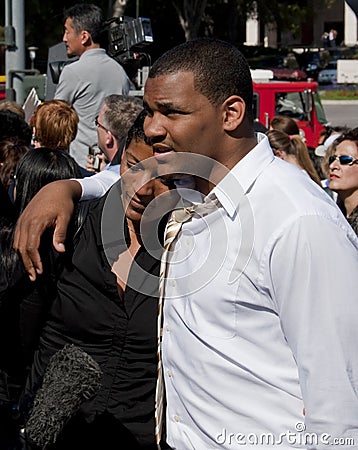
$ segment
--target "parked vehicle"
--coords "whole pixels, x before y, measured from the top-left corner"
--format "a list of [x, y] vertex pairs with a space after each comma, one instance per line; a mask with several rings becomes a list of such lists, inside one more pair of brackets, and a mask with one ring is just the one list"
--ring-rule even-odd
[[296, 81], [307, 80], [307, 73], [299, 68], [295, 55], [291, 54], [285, 56], [281, 55], [271, 56], [266, 56], [249, 60], [248, 59], [251, 69], [265, 69], [273, 71], [273, 78], [279, 80]]
[[[306, 81], [294, 82], [269, 80], [269, 77], [263, 78], [262, 71], [258, 71], [252, 70], [254, 97], [254, 103], [253, 107], [254, 119], [268, 128], [271, 120], [275, 115], [286, 115], [296, 120], [300, 129], [303, 130], [308, 147], [314, 148], [318, 146], [318, 141], [320, 136], [320, 132], [324, 129], [327, 122], [318, 91], [318, 82]], [[269, 74], [271, 71], [263, 71]]]
[[331, 58], [328, 50], [308, 49], [303, 48], [301, 49], [296, 49], [295, 52], [296, 58], [299, 64], [300, 69], [306, 72], [308, 78], [317, 81], [319, 72], [324, 68], [327, 63]]
[[318, 83], [321, 84], [336, 84], [337, 82], [337, 61], [330, 61], [325, 68], [320, 71], [318, 75]]

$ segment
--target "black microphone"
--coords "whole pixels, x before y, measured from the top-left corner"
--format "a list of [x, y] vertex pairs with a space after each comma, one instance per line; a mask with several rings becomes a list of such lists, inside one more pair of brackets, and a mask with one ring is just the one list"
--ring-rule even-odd
[[64, 426], [79, 409], [82, 403], [95, 395], [101, 387], [102, 372], [97, 362], [89, 355], [81, 349], [72, 344], [68, 344], [52, 356], [46, 369], [42, 384], [35, 396], [33, 407], [25, 426], [26, 439], [31, 443], [43, 448], [55, 443]]

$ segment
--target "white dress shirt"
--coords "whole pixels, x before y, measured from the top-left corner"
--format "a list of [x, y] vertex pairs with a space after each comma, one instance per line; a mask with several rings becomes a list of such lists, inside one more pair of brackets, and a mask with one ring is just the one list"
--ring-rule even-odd
[[80, 184], [82, 189], [81, 200], [88, 200], [101, 197], [109, 190], [112, 185], [120, 179], [120, 165], [118, 164], [111, 166], [109, 163], [103, 170], [91, 176], [80, 179], [76, 179]]
[[[274, 157], [266, 137], [262, 137], [258, 145], [243, 158], [205, 199], [219, 199], [220, 207], [201, 217], [197, 215], [183, 225], [170, 260], [165, 292], [162, 351], [167, 401], [167, 442], [175, 450], [190, 450], [257, 448], [335, 448], [333, 439], [354, 439], [358, 442], [358, 239], [334, 202], [317, 184], [291, 164]], [[338, 448], [355, 448], [349, 440]]]

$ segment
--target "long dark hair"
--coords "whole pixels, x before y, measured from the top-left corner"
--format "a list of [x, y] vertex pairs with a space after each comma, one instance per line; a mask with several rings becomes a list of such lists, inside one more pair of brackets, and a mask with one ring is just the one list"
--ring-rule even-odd
[[22, 157], [17, 166], [15, 174], [15, 185], [16, 189], [15, 208], [19, 215], [22, 212], [33, 197], [42, 187], [51, 182], [57, 180], [81, 177], [80, 168], [74, 159], [68, 154], [58, 149], [52, 149], [41, 147], [30, 151]]
[[63, 179], [76, 178], [81, 178], [80, 168], [73, 158], [68, 154], [58, 149], [54, 150], [46, 148], [30, 149], [20, 160], [17, 166], [15, 174], [15, 194], [14, 213], [11, 217], [1, 218], [0, 235], [0, 264], [7, 275], [8, 280], [10, 280], [19, 262], [18, 256], [12, 247], [15, 228], [17, 219], [30, 201], [41, 188], [52, 181]]

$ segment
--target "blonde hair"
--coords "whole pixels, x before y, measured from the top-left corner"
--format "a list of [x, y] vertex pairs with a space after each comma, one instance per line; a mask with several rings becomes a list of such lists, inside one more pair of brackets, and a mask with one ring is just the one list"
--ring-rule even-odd
[[302, 140], [301, 135], [294, 135], [290, 136], [286, 133], [282, 131], [276, 130], [271, 130], [266, 133], [269, 139], [271, 147], [274, 149], [283, 151], [288, 155], [292, 155], [296, 157], [297, 162], [301, 168], [307, 172], [311, 179], [321, 186], [321, 182], [316, 170], [315, 169], [312, 161], [309, 155], [308, 149], [306, 145]]
[[52, 149], [60, 149], [64, 151], [69, 151], [70, 144], [75, 138], [77, 133], [79, 118], [77, 113], [73, 106], [68, 102], [63, 100], [49, 100], [51, 101], [46, 101], [39, 105], [35, 111], [31, 124], [35, 129], [35, 135], [34, 139], [43, 147], [46, 147]]

